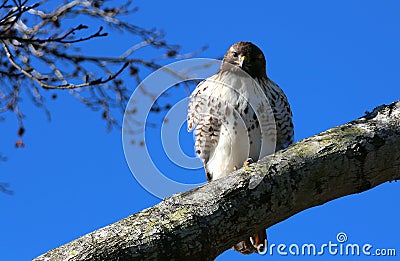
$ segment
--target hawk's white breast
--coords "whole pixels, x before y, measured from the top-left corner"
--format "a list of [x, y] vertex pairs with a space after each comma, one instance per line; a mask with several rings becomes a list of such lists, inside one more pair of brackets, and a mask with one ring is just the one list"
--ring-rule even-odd
[[243, 165], [244, 161], [250, 157], [256, 160], [275, 151], [276, 135], [274, 116], [265, 93], [265, 86], [256, 81], [249, 76], [239, 75], [230, 70], [214, 75], [198, 85], [191, 96], [189, 105], [188, 124], [189, 129], [195, 128], [196, 141], [195, 146], [196, 153], [204, 162], [206, 171], [212, 174], [212, 180], [226, 175]]

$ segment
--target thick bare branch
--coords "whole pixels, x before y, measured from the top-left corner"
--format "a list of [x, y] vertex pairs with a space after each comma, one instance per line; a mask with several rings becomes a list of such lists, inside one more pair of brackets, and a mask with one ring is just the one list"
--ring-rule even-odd
[[387, 106], [381, 106], [361, 118], [347, 124], [333, 128], [313, 137], [305, 139], [273, 155], [267, 157], [228, 176], [187, 192], [168, 197], [155, 206], [91, 233], [51, 251], [33, 260], [145, 260], [149, 259], [160, 260], [172, 259], [211, 260], [242, 239], [244, 235], [249, 235], [260, 229], [274, 225], [305, 209], [320, 205], [337, 198], [367, 190], [386, 182], [400, 179], [400, 101]]

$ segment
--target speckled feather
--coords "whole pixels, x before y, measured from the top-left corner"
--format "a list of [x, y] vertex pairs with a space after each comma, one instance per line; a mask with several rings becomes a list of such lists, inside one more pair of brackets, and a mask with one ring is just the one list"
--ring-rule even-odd
[[[208, 179], [214, 179], [228, 174], [236, 168], [241, 167], [244, 161], [249, 157], [255, 160], [281, 149], [293, 142], [293, 133], [292, 114], [286, 97], [282, 90], [271, 80], [265, 74], [254, 79], [242, 73], [236, 71], [233, 65], [228, 71], [224, 68], [214, 75], [200, 83], [193, 92], [190, 98], [188, 113], [188, 131], [195, 129], [195, 153], [203, 160]], [[270, 148], [265, 148], [261, 153], [261, 144], [263, 137], [266, 144], [272, 141], [276, 143]], [[273, 118], [269, 117], [272, 113], [269, 113], [272, 108]], [[242, 151], [231, 150], [237, 147]], [[219, 157], [219, 153], [223, 154], [224, 158]], [[240, 131], [245, 127], [246, 132]], [[227, 143], [224, 147], [221, 142]], [[247, 141], [244, 146], [242, 141]], [[237, 142], [240, 146], [234, 146]], [[240, 157], [234, 156], [240, 153]], [[263, 120], [262, 116], [268, 118]], [[224, 166], [215, 166], [219, 164]]]
[[[240, 42], [231, 46], [225, 55], [219, 72], [200, 83], [195, 89], [190, 97], [188, 112], [188, 130], [194, 130], [195, 138], [195, 151], [198, 157], [203, 160], [207, 180], [213, 180], [227, 175], [236, 169], [241, 167], [248, 158], [256, 160], [284, 148], [293, 142], [294, 130], [292, 120], [292, 114], [289, 104], [285, 95], [278, 85], [268, 78], [266, 74], [266, 63], [264, 55], [258, 47], [248, 42]], [[234, 249], [244, 254], [249, 254], [261, 247], [265, 247], [266, 234], [264, 229], [234, 246]]]

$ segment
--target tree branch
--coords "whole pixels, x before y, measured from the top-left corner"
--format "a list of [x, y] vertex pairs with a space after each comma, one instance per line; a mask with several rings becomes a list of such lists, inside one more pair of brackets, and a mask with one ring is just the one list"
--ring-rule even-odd
[[[126, 67], [128, 67], [129, 63], [130, 62], [125, 62], [125, 64], [115, 73], [111, 75], [105, 79], [100, 78], [93, 80], [87, 80], [83, 83], [79, 84], [72, 84], [68, 83], [60, 85], [54, 85], [43, 83], [48, 79], [41, 79], [37, 77], [36, 77], [31, 73], [29, 71], [25, 70], [15, 62], [10, 51], [7, 46], [5, 42], [0, 39], [0, 41], [1, 41], [6, 54], [10, 62], [15, 68], [33, 81], [37, 82], [42, 88], [47, 89], [75, 89], [93, 85], [98, 85], [106, 83], [114, 79], [123, 72]], [[87, 74], [87, 78], [89, 77]]]
[[[23, 102], [22, 95], [28, 94], [33, 104], [43, 109], [50, 119], [50, 111], [46, 106], [49, 99], [56, 99], [58, 91], [68, 89], [70, 93], [92, 110], [100, 111], [102, 118], [106, 121], [108, 130], [119, 126], [118, 116], [122, 115], [133, 90], [141, 81], [143, 76], [161, 67], [164, 63], [191, 56], [197, 53], [179, 53], [180, 46], [166, 41], [163, 32], [155, 28], [147, 29], [134, 24], [131, 16], [138, 10], [130, 0], [120, 1], [103, 1], [73, 0], [61, 1], [56, 6], [50, 0], [37, 0], [36, 4], [26, 0], [5, 0], [0, 5], [0, 112], [2, 118], [11, 113], [17, 116], [19, 128], [23, 126], [23, 112], [18, 107], [18, 102]], [[99, 40], [107, 35], [113, 39], [118, 35], [114, 33], [124, 35], [129, 45], [126, 50], [115, 48], [105, 48], [107, 43]], [[99, 55], [87, 44], [92, 43], [98, 46], [103, 46], [104, 51]], [[130, 78], [123, 77], [123, 72], [129, 67]], [[149, 50], [144, 57], [139, 50], [145, 48]], [[111, 55], [116, 51], [121, 51], [121, 55]], [[128, 79], [134, 78], [134, 83]], [[85, 24], [78, 23], [85, 20]], [[52, 92], [45, 92], [52, 88]]]
[[365, 191], [385, 182], [400, 179], [400, 101], [387, 106], [380, 106], [363, 117], [344, 125], [336, 127], [310, 138], [305, 139], [273, 155], [263, 158], [259, 162], [243, 168], [222, 179], [214, 181], [190, 191], [167, 198], [157, 205], [93, 232], [51, 251], [33, 260], [96, 260], [171, 259], [210, 260], [257, 230], [274, 225], [305, 209], [320, 205], [337, 198]]

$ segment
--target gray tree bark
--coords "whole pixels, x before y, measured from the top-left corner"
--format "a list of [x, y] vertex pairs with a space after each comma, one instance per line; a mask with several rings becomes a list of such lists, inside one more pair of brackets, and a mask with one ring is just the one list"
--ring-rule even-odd
[[390, 105], [380, 106], [359, 119], [298, 142], [287, 148], [239, 170], [225, 178], [214, 181], [192, 190], [166, 198], [160, 203], [108, 226], [95, 231], [46, 253], [33, 260], [142, 260], [146, 259], [169, 260], [211, 260], [244, 238], [258, 230], [269, 227], [303, 210], [320, 205], [337, 198], [367, 190], [385, 182], [400, 179], [400, 101]]

